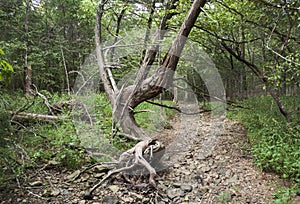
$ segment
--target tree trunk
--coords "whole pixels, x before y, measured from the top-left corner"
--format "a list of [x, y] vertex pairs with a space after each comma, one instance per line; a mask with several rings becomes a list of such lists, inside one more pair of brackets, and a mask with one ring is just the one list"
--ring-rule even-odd
[[29, 34], [29, 24], [28, 26], [29, 21], [28, 20], [30, 12], [30, 0], [26, 0], [26, 9], [25, 20], [25, 24], [24, 26], [26, 39], [24, 55], [24, 65], [25, 63], [24, 70], [24, 93], [27, 95], [33, 94], [31, 93], [32, 77], [32, 70], [30, 65], [28, 65], [28, 54]]
[[138, 105], [144, 101], [152, 98], [160, 94], [164, 89], [168, 88], [172, 85], [174, 73], [176, 69], [180, 56], [188, 36], [198, 17], [202, 9], [206, 2], [206, 0], [195, 0], [190, 9], [176, 36], [176, 37], [164, 59], [161, 65], [152, 76], [147, 78], [148, 72], [148, 68], [154, 61], [157, 50], [149, 49], [147, 51], [134, 85], [131, 85], [120, 90], [115, 90], [110, 85], [110, 83], [107, 77], [107, 73], [103, 65], [103, 57], [102, 57], [100, 40], [101, 32], [101, 21], [103, 10], [103, 3], [100, 2], [97, 14], [97, 20], [95, 32], [96, 36], [97, 56], [97, 60], [105, 90], [113, 108], [113, 118], [121, 127], [124, 133], [129, 134], [137, 138], [149, 139], [149, 136], [140, 128], [135, 120], [133, 113], [133, 109]]
[[[247, 81], [246, 74], [245, 65], [246, 64], [242, 63], [239, 73], [239, 98], [242, 99], [247, 97]], [[246, 44], [242, 43], [240, 45], [240, 55], [242, 59], [245, 59], [246, 54], [245, 51], [245, 45]], [[245, 29], [242, 23], [241, 28], [241, 41], [244, 42], [245, 40]]]
[[28, 65], [24, 67], [24, 93], [27, 95], [31, 95], [32, 93], [31, 89], [32, 81], [32, 71], [31, 66]]

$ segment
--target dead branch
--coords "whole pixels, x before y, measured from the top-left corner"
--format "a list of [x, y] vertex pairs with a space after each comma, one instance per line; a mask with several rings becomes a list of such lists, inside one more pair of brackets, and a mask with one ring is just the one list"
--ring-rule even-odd
[[11, 120], [30, 120], [33, 119], [31, 120], [47, 121], [45, 122], [60, 120], [66, 119], [68, 117], [61, 116], [47, 115], [31, 113], [24, 112], [20, 112], [16, 114], [13, 112], [9, 111], [10, 114], [12, 114], [12, 116]]
[[113, 175], [119, 173], [123, 171], [125, 171], [129, 170], [133, 168], [135, 164], [132, 164], [131, 166], [113, 170], [108, 173], [103, 179], [102, 177], [102, 180], [95, 185], [84, 195], [84, 199], [92, 199], [92, 193], [106, 180]]
[[195, 115], [207, 112], [208, 112], [212, 111], [210, 110], [211, 109], [203, 110], [196, 112], [191, 113], [185, 112], [178, 108], [179, 107], [170, 106], [158, 103], [152, 101], [146, 100], [146, 102], [151, 104], [154, 105], [170, 109], [178, 111], [180, 113], [187, 115]]
[[87, 107], [83, 102], [73, 99], [71, 100], [65, 101], [61, 101], [57, 102], [52, 106], [55, 107], [60, 110], [62, 110], [58, 113], [61, 113], [63, 109], [72, 110], [72, 107], [74, 110], [74, 107], [78, 106], [82, 109], [83, 109], [85, 113], [88, 118], [88, 120], [91, 126], [93, 126], [93, 120], [89, 112]]
[[132, 135], [124, 133], [118, 133], [116, 134], [122, 137], [125, 137], [132, 140], [137, 141], [141, 141], [141, 139], [139, 138], [137, 138]]
[[35, 89], [36, 94], [41, 97], [44, 101], [45, 104], [49, 110], [49, 111], [52, 115], [56, 115], [53, 113], [54, 110], [60, 112], [61, 112], [61, 110], [51, 105], [45, 95], [41, 94], [38, 90], [36, 86], [33, 84], [32, 85]]
[[135, 115], [136, 114], [148, 112], [146, 113], [156, 113], [154, 111], [150, 110], [137, 110], [139, 111], [134, 111], [133, 115], [134, 114]]
[[62, 61], [63, 60], [64, 69], [66, 77], [67, 89], [68, 96], [70, 96], [70, 86], [68, 72], [65, 59], [63, 49], [61, 46]]

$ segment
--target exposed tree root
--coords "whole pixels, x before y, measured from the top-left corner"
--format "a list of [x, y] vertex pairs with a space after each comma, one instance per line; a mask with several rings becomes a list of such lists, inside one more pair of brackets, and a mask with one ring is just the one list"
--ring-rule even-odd
[[[140, 165], [144, 166], [148, 171], [149, 173], [149, 184], [155, 187], [156, 185], [155, 181], [156, 171], [150, 164], [149, 162], [153, 161], [154, 159], [158, 161], [161, 157], [163, 154], [164, 147], [159, 141], [149, 139], [151, 140], [144, 140], [138, 143], [132, 148], [128, 150], [121, 154], [118, 162], [115, 166], [115, 168], [109, 171], [106, 176], [105, 176], [95, 185], [87, 191], [85, 195], [84, 194], [84, 199], [92, 199], [92, 195], [94, 191], [104, 183], [107, 179], [116, 174], [123, 172], [127, 172], [134, 169]], [[158, 158], [154, 158], [154, 153], [161, 152], [162, 150], [162, 154], [158, 154]]]

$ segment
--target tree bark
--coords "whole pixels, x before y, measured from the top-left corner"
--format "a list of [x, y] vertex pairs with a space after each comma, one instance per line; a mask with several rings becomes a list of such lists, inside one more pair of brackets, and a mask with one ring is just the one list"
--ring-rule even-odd
[[24, 112], [20, 112], [16, 114], [12, 113], [14, 112], [9, 112], [12, 114], [12, 119], [15, 120], [21, 121], [34, 120], [42, 121], [47, 122], [61, 120], [68, 118], [63, 116], [59, 116], [49, 115], [39, 114]]
[[[178, 33], [168, 52], [164, 58], [162, 64], [155, 73], [155, 74], [150, 77], [143, 80], [140, 85], [130, 86], [125, 88], [122, 94], [123, 96], [117, 102], [118, 104], [122, 104], [126, 101], [130, 101], [128, 107], [125, 107], [126, 111], [126, 117], [120, 116], [120, 109], [116, 109], [115, 114], [120, 120], [120, 125], [124, 131], [129, 131], [128, 134], [132, 134], [136, 137], [148, 138], [148, 136], [138, 127], [133, 115], [133, 109], [138, 105], [144, 101], [152, 98], [158, 95], [165, 89], [169, 88], [172, 84], [175, 71], [181, 54], [185, 44], [188, 36], [195, 22], [201, 11], [201, 8], [205, 5], [206, 1], [204, 0], [196, 0], [191, 7]], [[149, 66], [150, 61], [144, 64], [144, 66]], [[129, 120], [131, 126], [127, 126], [129, 122]], [[118, 106], [124, 109], [121, 105]]]
[[195, 0], [192, 5], [179, 30], [174, 41], [160, 66], [153, 75], [147, 78], [149, 67], [153, 62], [157, 53], [157, 49], [149, 48], [147, 51], [134, 84], [127, 87], [122, 87], [122, 90], [114, 91], [109, 82], [106, 71], [103, 65], [103, 59], [101, 51], [100, 37], [99, 35], [101, 26], [100, 25], [103, 9], [103, 3], [100, 2], [97, 14], [97, 22], [95, 32], [96, 36], [97, 56], [97, 60], [105, 90], [113, 107], [113, 116], [115, 121], [118, 122], [124, 133], [132, 135], [137, 138], [149, 139], [149, 136], [140, 128], [135, 120], [133, 111], [135, 107], [141, 103], [158, 95], [165, 89], [170, 87], [173, 81], [174, 71], [175, 71], [181, 54], [188, 36], [204, 6], [207, 0]]
[[24, 91], [25, 95], [32, 95], [31, 87], [32, 83], [32, 71], [31, 66], [28, 65], [24, 67]]
[[30, 65], [28, 65], [28, 54], [29, 34], [29, 20], [28, 20], [30, 12], [30, 0], [26, 0], [26, 7], [25, 20], [25, 24], [24, 26], [26, 39], [24, 55], [24, 65], [25, 63], [24, 70], [24, 93], [27, 95], [31, 95], [32, 75], [32, 70]]

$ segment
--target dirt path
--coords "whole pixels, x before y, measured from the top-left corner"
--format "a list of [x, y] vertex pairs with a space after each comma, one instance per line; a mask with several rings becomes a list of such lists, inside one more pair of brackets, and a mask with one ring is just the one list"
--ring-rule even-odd
[[[159, 204], [180, 203], [268, 203], [271, 199], [276, 187], [275, 183], [280, 182], [275, 176], [260, 172], [254, 164], [247, 149], [248, 145], [245, 135], [246, 131], [242, 126], [232, 121], [224, 119], [224, 129], [216, 135], [213, 146], [202, 146], [210, 140], [211, 134], [215, 128], [207, 115], [203, 115], [200, 124], [194, 121], [188, 121], [189, 127], [179, 127], [178, 121], [172, 124], [174, 128], [167, 130], [160, 134], [160, 137], [164, 138], [166, 143], [175, 141], [174, 135], [183, 134], [190, 135], [195, 133], [195, 131], [188, 132], [194, 127], [198, 125], [199, 129], [195, 136], [187, 137], [187, 142], [192, 145], [187, 151], [182, 153], [177, 161], [173, 160], [170, 164], [169, 168], [158, 173], [157, 182], [157, 189], [152, 189], [142, 185], [147, 181], [147, 177], [141, 177], [141, 180], [136, 181], [136, 185], [125, 182], [124, 178], [118, 177], [112, 181], [108, 181], [105, 185], [97, 189], [94, 194], [93, 200], [83, 200], [84, 191], [89, 188], [103, 176], [100, 170], [96, 168], [81, 175], [78, 179], [72, 180], [75, 174], [70, 176], [71, 172], [64, 171], [59, 173], [55, 168], [41, 169], [31, 173], [27, 179], [31, 182], [16, 184], [15, 190], [8, 190], [0, 203], [70, 203], [87, 204], [91, 203], [95, 204], [102, 203], [154, 203]], [[169, 154], [178, 154], [171, 151]], [[183, 142], [184, 145], [188, 144]]]

